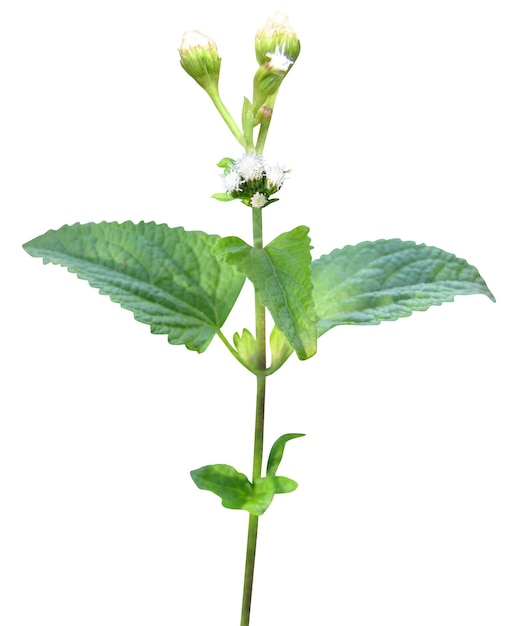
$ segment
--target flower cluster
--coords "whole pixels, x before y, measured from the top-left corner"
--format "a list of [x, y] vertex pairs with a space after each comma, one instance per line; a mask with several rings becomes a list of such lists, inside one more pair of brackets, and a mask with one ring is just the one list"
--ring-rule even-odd
[[269, 198], [280, 189], [289, 172], [281, 166], [269, 164], [263, 156], [252, 153], [246, 153], [237, 160], [225, 158], [217, 165], [223, 169], [221, 176], [224, 193], [214, 194], [214, 198], [225, 201], [235, 199], [239, 199], [245, 204], [254, 208], [262, 208], [273, 202], [277, 201], [277, 198]]

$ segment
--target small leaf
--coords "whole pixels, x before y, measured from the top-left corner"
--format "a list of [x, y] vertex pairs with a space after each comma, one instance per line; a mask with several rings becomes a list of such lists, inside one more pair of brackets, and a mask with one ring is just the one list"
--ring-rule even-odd
[[224, 169], [228, 169], [235, 163], [235, 159], [233, 159], [229, 157], [225, 157], [220, 160], [217, 164], [218, 167]]
[[255, 339], [249, 330], [243, 328], [242, 335], [235, 333], [233, 339], [234, 344], [241, 358], [254, 370], [256, 370], [258, 366], [257, 357], [257, 348]]
[[214, 464], [205, 466], [196, 470], [191, 471], [191, 476], [198, 488], [210, 491], [220, 497], [225, 508], [236, 509], [245, 509], [247, 502], [253, 497], [253, 486], [245, 475], [239, 472], [229, 465], [221, 464]]
[[225, 321], [237, 298], [245, 278], [228, 264], [220, 262], [210, 251], [220, 237], [197, 231], [186, 231], [182, 228], [170, 228], [164, 224], [119, 222], [65, 226], [34, 239], [23, 246], [30, 255], [43, 258], [44, 263], [60, 264], [84, 280], [127, 310], [132, 311], [136, 320], [150, 325], [153, 334], [167, 334], [170, 344], [184, 344], [190, 349], [203, 352]]
[[254, 486], [245, 476], [230, 465], [219, 464], [205, 466], [190, 472], [192, 478], [198, 488], [209, 491], [220, 497], [225, 508], [240, 510], [245, 510], [254, 515], [262, 515], [271, 504], [275, 494], [290, 493], [298, 487], [297, 483], [289, 478], [277, 476], [269, 476], [255, 480]]
[[282, 459], [286, 443], [292, 439], [301, 437], [306, 435], [295, 433], [289, 433], [291, 434], [286, 434], [278, 438], [273, 445], [270, 452], [267, 465], [267, 476], [275, 476]]
[[355, 246], [346, 246], [321, 257], [312, 263], [312, 274], [319, 335], [338, 325], [347, 324], [370, 325], [411, 315], [413, 311], [423, 311], [434, 305], [454, 300], [455, 295], [484, 294], [494, 301], [494, 297], [476, 269], [464, 260], [437, 248], [396, 239], [361, 243]]
[[269, 476], [255, 480], [254, 485], [254, 493], [242, 508], [255, 515], [260, 515], [264, 513], [271, 504], [275, 494], [281, 494], [293, 492], [298, 486], [297, 482], [288, 478], [280, 476]]
[[252, 105], [250, 101], [245, 97], [244, 98], [242, 110], [242, 129], [244, 137], [247, 139], [247, 145], [253, 144], [253, 114]]
[[210, 197], [219, 201], [226, 202], [232, 201], [233, 199], [228, 193], [221, 192], [219, 193], [215, 193]]
[[282, 476], [274, 476], [268, 478], [272, 478], [273, 486], [275, 493], [278, 494], [290, 493], [297, 489], [298, 483], [292, 479]]
[[270, 369], [274, 371], [280, 368], [293, 352], [293, 349], [290, 345], [283, 332], [276, 326], [274, 326], [270, 335], [270, 339], [271, 357], [272, 357]]
[[251, 514], [259, 516], [263, 514], [268, 508], [272, 502], [275, 494], [276, 493], [272, 482], [262, 478], [255, 480], [253, 493], [249, 500], [244, 504], [243, 508]]
[[254, 484], [254, 490], [253, 494], [242, 508], [254, 515], [262, 515], [268, 508], [272, 502], [275, 494], [289, 493], [295, 490], [298, 486], [297, 482], [285, 477], [279, 476], [268, 476], [268, 477], [257, 479]]
[[315, 354], [317, 334], [315, 313], [312, 293], [310, 245], [307, 227], [301, 226], [289, 232], [281, 234], [264, 248], [253, 248], [238, 237], [227, 237], [219, 240], [213, 250], [220, 260], [229, 263], [251, 280], [264, 305], [268, 308], [276, 325], [285, 335], [289, 343], [300, 359], [307, 359]]

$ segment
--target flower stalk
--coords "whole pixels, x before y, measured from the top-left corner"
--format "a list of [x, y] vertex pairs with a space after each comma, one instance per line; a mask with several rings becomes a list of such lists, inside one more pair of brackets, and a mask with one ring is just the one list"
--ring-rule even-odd
[[219, 79], [221, 63], [216, 44], [213, 40], [198, 31], [188, 31], [183, 36], [182, 43], [179, 50], [181, 66], [207, 93], [230, 130], [242, 146], [246, 148], [246, 142], [243, 134], [239, 128], [219, 95]]

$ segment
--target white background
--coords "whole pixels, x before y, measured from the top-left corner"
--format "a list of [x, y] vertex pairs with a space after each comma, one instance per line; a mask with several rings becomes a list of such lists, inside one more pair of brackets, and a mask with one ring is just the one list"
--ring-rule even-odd
[[[509, 504], [507, 209], [509, 125], [507, 2], [489, 0], [294, 2], [211, 2], [11, 0], [3, 3], [0, 18], [1, 107], [2, 405], [0, 452], [0, 622], [2, 626], [235, 625], [239, 620], [247, 513], [224, 510], [215, 496], [195, 489], [188, 470], [218, 461], [250, 473], [254, 382], [216, 340], [203, 356], [170, 344], [61, 268], [46, 266], [22, 252], [21, 243], [65, 223], [111, 220], [152, 220], [220, 234], [250, 237], [249, 212], [238, 203], [218, 204], [209, 195], [220, 190], [216, 161], [241, 152], [204, 93], [180, 68], [177, 51], [184, 30], [199, 29], [216, 40], [223, 60], [221, 94], [237, 120], [255, 70], [253, 34], [276, 9], [288, 13], [303, 49], [279, 96], [265, 153], [293, 169], [276, 203], [265, 214], [267, 240], [302, 223], [310, 225], [316, 256], [361, 240], [398, 237], [441, 247], [475, 264], [499, 301], [475, 295], [380, 327], [340, 327], [322, 337], [317, 357], [302, 363], [293, 358], [268, 382], [267, 445], [286, 432], [305, 432], [308, 437], [289, 443], [280, 471], [300, 482], [296, 493], [278, 497], [262, 519], [251, 626], [379, 626], [508, 626]], [[252, 324], [249, 291], [227, 325], [228, 334]]]

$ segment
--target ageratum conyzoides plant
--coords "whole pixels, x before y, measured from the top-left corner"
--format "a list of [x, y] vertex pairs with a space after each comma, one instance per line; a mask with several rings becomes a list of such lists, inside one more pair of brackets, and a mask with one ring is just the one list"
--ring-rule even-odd
[[[301, 224], [266, 243], [263, 234], [263, 219], [275, 201], [289, 174], [285, 166], [267, 161], [263, 154], [279, 89], [300, 55], [300, 41], [284, 15], [276, 14], [255, 35], [255, 50], [258, 67], [254, 75], [252, 96], [243, 100], [239, 127], [219, 96], [220, 59], [215, 42], [196, 31], [185, 33], [179, 53], [182, 68], [203, 88], [240, 145], [239, 154], [218, 160], [222, 189], [213, 195], [220, 202], [240, 201], [252, 221], [252, 241], [245, 241], [234, 235], [224, 237], [153, 222], [93, 223], [66, 225], [35, 238], [23, 245], [27, 253], [48, 263], [60, 264], [134, 314], [136, 320], [149, 325], [152, 333], [167, 335], [168, 341], [202, 354], [216, 335], [239, 365], [251, 373], [255, 382], [255, 431], [251, 477], [224, 462], [191, 470], [191, 477], [198, 488], [216, 493], [225, 508], [246, 511], [249, 520], [240, 626], [249, 625], [259, 519], [277, 495], [295, 491], [298, 482], [278, 472], [286, 444], [303, 433], [285, 433], [274, 442], [263, 465], [266, 380], [284, 365], [293, 352], [301, 361], [315, 356], [319, 339], [337, 325], [373, 325], [411, 315], [465, 294], [483, 294], [494, 301], [494, 297], [475, 267], [450, 253], [437, 248], [398, 239], [370, 241], [349, 245], [313, 260], [308, 227]], [[255, 324], [228, 337], [221, 330], [246, 282], [254, 287]]]

